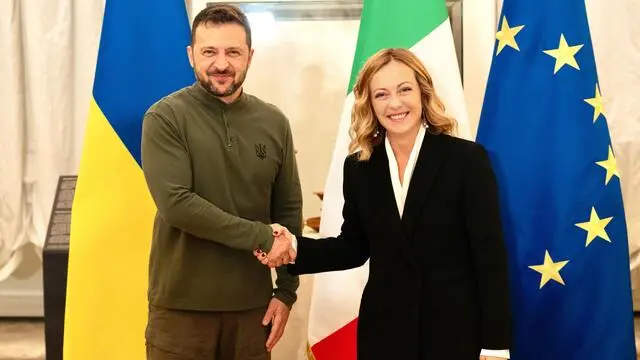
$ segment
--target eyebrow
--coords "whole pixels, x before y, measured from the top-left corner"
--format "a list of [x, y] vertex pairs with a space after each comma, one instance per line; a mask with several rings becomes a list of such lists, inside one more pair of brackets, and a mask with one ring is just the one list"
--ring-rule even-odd
[[[216, 50], [216, 47], [212, 46], [202, 46], [200, 50], [202, 51], [207, 50]], [[232, 50], [238, 51], [242, 51], [242, 48], [240, 47], [233, 46], [226, 49], [227, 51]]]
[[[406, 84], [413, 84], [409, 81], [404, 81], [406, 82], [403, 82], [399, 84], [398, 84], [396, 88], [398, 88]], [[387, 90], [383, 88], [377, 88], [373, 90], [374, 92], [380, 90]]]

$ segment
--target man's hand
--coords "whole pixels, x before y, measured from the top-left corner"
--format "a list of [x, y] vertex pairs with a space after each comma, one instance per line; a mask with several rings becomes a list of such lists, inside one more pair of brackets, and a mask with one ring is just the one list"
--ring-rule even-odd
[[292, 236], [286, 228], [278, 224], [272, 224], [271, 226], [273, 230], [274, 242], [270, 251], [267, 255], [259, 249], [254, 251], [254, 254], [260, 262], [272, 268], [281, 266], [289, 263], [295, 260], [296, 256], [296, 253], [292, 246]]
[[504, 360], [506, 359], [501, 357], [487, 356], [483, 356], [481, 355], [479, 359], [480, 360]]
[[271, 323], [271, 330], [266, 343], [267, 350], [270, 352], [280, 339], [284, 332], [290, 311], [288, 307], [282, 302], [276, 298], [272, 298], [269, 305], [262, 322], [263, 327]]

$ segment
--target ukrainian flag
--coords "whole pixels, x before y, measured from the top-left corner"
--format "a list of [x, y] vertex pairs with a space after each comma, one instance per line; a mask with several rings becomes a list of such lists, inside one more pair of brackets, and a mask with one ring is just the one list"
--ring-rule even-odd
[[189, 20], [183, 0], [154, 1], [150, 0], [107, 0], [105, 10], [93, 91], [72, 214], [64, 342], [64, 360], [125, 360], [145, 358], [144, 334], [147, 312], [147, 292], [148, 257], [155, 206], [149, 194], [140, 165], [140, 145], [143, 114], [150, 105], [164, 96], [194, 81], [194, 75], [187, 58], [186, 49], [190, 42]]
[[503, 222], [509, 254], [514, 326], [511, 360], [556, 360], [575, 359], [586, 360], [631, 360], [636, 358], [635, 350], [628, 245], [619, 174], [607, 124], [607, 116], [597, 74], [584, 0], [549, 0], [527, 1], [505, 0], [499, 22], [496, 42], [477, 138], [488, 150], [495, 169], [500, 190]]

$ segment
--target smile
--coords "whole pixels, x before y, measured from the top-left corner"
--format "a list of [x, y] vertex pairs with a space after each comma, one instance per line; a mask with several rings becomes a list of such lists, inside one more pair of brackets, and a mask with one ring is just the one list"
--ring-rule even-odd
[[390, 115], [387, 117], [394, 121], [400, 121], [404, 119], [409, 113], [410, 112], [404, 112], [402, 113]]

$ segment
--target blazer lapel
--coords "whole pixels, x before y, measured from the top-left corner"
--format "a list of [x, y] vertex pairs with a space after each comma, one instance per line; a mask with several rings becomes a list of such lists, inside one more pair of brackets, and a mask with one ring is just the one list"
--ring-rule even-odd
[[402, 224], [396, 203], [391, 180], [388, 159], [384, 145], [374, 146], [374, 150], [370, 159], [371, 172], [369, 177], [375, 193], [379, 201], [379, 209], [384, 212], [382, 217], [393, 234], [397, 234], [397, 242], [403, 252], [411, 264], [417, 267], [417, 263]]
[[444, 156], [444, 151], [441, 137], [445, 135], [432, 135], [427, 132], [424, 139], [411, 179], [405, 203], [402, 220], [402, 225], [407, 239], [411, 238], [422, 209], [427, 199], [428, 194], [435, 181]]

